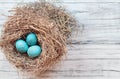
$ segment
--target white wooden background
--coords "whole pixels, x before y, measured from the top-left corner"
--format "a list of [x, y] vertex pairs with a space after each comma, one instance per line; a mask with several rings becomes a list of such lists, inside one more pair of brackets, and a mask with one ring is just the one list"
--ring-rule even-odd
[[[48, 79], [120, 79], [120, 0], [64, 0], [59, 2], [65, 7], [72, 12], [72, 14], [76, 16], [77, 20], [82, 24], [84, 25], [84, 29], [82, 33], [79, 32], [78, 37], [73, 38], [74, 42], [73, 43], [73, 47], [69, 49], [67, 56], [67, 59], [63, 60], [61, 64], [61, 65], [54, 69], [49, 71], [51, 73], [48, 75], [46, 75], [42, 77], [43, 79], [47, 78]], [[33, 79], [35, 78], [30, 78], [20, 75], [17, 71], [6, 59], [2, 52], [0, 52], [0, 79]], [[6, 17], [2, 14], [9, 15], [8, 10], [9, 10], [18, 3], [22, 1], [20, 0], [0, 0], [0, 27], [1, 29], [3, 25], [6, 20]], [[25, 0], [25, 2], [34, 1], [36, 0]]]

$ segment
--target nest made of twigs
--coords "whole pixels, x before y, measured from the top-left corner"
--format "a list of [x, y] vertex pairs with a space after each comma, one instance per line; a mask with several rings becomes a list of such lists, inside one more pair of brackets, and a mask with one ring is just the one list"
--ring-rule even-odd
[[[3, 53], [5, 54], [7, 59], [19, 69], [21, 69], [27, 72], [34, 73], [36, 76], [36, 74], [40, 74], [53, 66], [56, 62], [60, 61], [61, 57], [67, 52], [66, 48], [66, 44], [67, 40], [71, 34], [72, 29], [75, 28], [76, 24], [76, 22], [72, 16], [63, 9], [61, 7], [57, 7], [51, 3], [47, 2], [36, 2], [32, 3], [28, 3], [24, 5], [20, 6], [17, 7], [12, 10], [14, 13], [11, 17], [10, 15], [8, 21], [4, 24], [3, 29], [2, 37], [0, 43], [1, 48], [3, 49]], [[15, 41], [21, 38], [25, 38], [26, 35], [31, 32], [33, 32], [37, 35], [38, 39], [38, 43], [42, 48], [42, 52], [40, 56], [36, 58], [29, 58], [26, 54], [22, 54], [15, 50]]]

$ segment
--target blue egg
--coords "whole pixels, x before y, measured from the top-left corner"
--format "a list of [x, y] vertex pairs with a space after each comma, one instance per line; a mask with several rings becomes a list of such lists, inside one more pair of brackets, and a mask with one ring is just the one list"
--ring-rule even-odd
[[22, 53], [28, 52], [27, 51], [28, 49], [28, 45], [27, 44], [24, 40], [20, 39], [16, 41], [15, 46], [17, 50], [18, 51]]
[[29, 46], [31, 46], [37, 44], [37, 37], [35, 33], [29, 33], [26, 38], [26, 41]]
[[29, 47], [28, 51], [27, 52], [27, 53], [30, 58], [37, 57], [40, 55], [42, 50], [40, 46], [36, 45]]

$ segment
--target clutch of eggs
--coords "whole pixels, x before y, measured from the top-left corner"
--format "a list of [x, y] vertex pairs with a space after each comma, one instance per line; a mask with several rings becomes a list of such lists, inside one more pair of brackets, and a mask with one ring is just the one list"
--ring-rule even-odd
[[19, 51], [21, 53], [27, 53], [30, 58], [38, 57], [41, 53], [42, 50], [40, 46], [35, 44], [37, 44], [37, 37], [35, 33], [29, 33], [26, 37], [26, 41], [25, 41], [22, 39], [18, 39], [15, 44], [15, 46], [18, 52]]

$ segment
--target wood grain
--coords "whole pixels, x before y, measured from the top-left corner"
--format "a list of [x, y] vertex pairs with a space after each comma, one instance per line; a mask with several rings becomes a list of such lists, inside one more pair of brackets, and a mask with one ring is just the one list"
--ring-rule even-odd
[[[79, 30], [77, 37], [76, 35], [72, 37], [73, 41], [72, 43], [72, 47], [68, 46], [68, 53], [65, 58], [61, 63], [57, 65], [57, 67], [48, 71], [50, 73], [47, 75], [43, 75], [41, 79], [62, 79], [60, 78], [67, 79], [115, 79], [119, 79], [120, 75], [120, 0], [66, 0], [60, 1], [60, 0], [56, 3], [58, 6], [61, 5], [63, 6], [72, 13], [78, 21], [81, 26]], [[9, 79], [7, 78], [14, 79], [34, 79], [33, 77], [29, 78], [27, 75], [23, 76], [19, 73], [18, 73], [17, 69], [12, 66], [7, 60], [1, 50], [0, 55], [0, 79]], [[0, 29], [1, 31], [4, 23], [7, 19], [8, 18], [2, 15], [9, 15], [11, 14], [7, 11], [16, 6], [19, 2], [32, 2], [37, 0], [23, 0], [13, 0], [0, 0]], [[81, 27], [83, 28], [82, 33], [81, 31]]]

